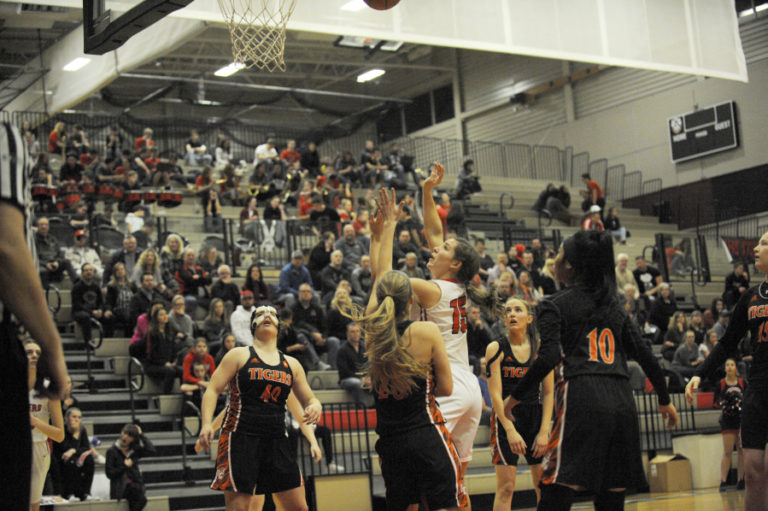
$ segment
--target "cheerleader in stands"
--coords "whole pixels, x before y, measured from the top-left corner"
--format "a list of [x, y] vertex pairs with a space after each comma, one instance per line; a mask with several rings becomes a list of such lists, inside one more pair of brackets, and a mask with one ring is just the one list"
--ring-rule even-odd
[[379, 436], [376, 446], [386, 487], [387, 510], [405, 511], [411, 505], [424, 501], [429, 509], [452, 509], [469, 504], [461, 482], [458, 454], [447, 430], [434, 397], [449, 395], [454, 388], [450, 365], [438, 326], [429, 321], [408, 321], [409, 307], [414, 300], [410, 280], [404, 273], [391, 270], [394, 233], [401, 208], [395, 208], [395, 195], [382, 189], [376, 217], [371, 221], [371, 248], [372, 270], [375, 277], [374, 288], [365, 313], [347, 298], [340, 306], [342, 313], [360, 325], [365, 334], [369, 371], [377, 414], [376, 432]]
[[742, 379], [738, 375], [736, 361], [732, 359], [727, 359], [725, 365], [725, 378], [721, 379], [716, 389], [714, 401], [722, 410], [719, 422], [721, 427], [724, 449], [721, 464], [721, 481], [719, 489], [722, 492], [726, 490], [727, 477], [730, 470], [733, 450], [736, 445], [738, 458], [737, 467], [738, 480], [737, 489], [745, 489], [742, 449], [739, 432], [741, 420], [741, 409], [745, 385]]
[[553, 371], [549, 373], [543, 381], [541, 393], [538, 386], [532, 387], [513, 411], [511, 417], [504, 414], [504, 399], [511, 395], [518, 381], [524, 377], [536, 356], [538, 344], [533, 325], [533, 315], [528, 302], [512, 297], [507, 300], [504, 309], [504, 319], [507, 329], [507, 337], [489, 343], [486, 350], [488, 386], [494, 411], [491, 420], [491, 435], [490, 439], [493, 461], [496, 471], [497, 486], [494, 502], [494, 511], [505, 511], [510, 509], [516, 482], [517, 464], [520, 455], [524, 455], [531, 472], [534, 489], [539, 497], [539, 483], [542, 472], [541, 461], [548, 444], [553, 407], [554, 385]]
[[208, 449], [213, 436], [212, 419], [218, 396], [229, 385], [229, 400], [218, 445], [217, 466], [211, 489], [224, 491], [227, 511], [246, 511], [255, 495], [258, 503], [262, 502], [264, 493], [270, 493], [286, 511], [307, 511], [307, 507], [301, 474], [296, 459], [296, 452], [291, 450], [284, 419], [287, 397], [294, 392], [304, 408], [303, 422], [316, 423], [323, 409], [309, 387], [304, 371], [296, 359], [283, 355], [277, 348], [278, 321], [276, 309], [268, 306], [256, 308], [251, 317], [251, 331], [253, 335], [253, 346], [232, 348], [224, 357], [212, 377], [202, 400], [202, 428], [200, 434], [201, 447]]
[[[693, 403], [693, 393], [697, 390], [702, 378], [708, 377], [722, 365], [730, 355], [737, 352], [739, 342], [749, 331], [754, 348], [753, 359], [742, 406], [740, 438], [743, 451], [746, 489], [745, 504], [745, 511], [763, 511], [768, 509], [768, 461], [765, 448], [768, 441], [768, 275], [764, 281], [744, 292], [739, 299], [732, 313], [730, 322], [725, 333], [705, 361], [701, 364], [698, 375], [691, 378], [686, 388], [686, 398]], [[768, 274], [768, 232], [765, 232], [755, 247], [755, 268], [764, 274]]]

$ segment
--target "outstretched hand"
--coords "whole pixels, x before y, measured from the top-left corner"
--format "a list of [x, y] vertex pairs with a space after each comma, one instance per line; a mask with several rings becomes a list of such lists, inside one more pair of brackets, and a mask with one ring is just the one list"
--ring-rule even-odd
[[427, 191], [430, 191], [441, 184], [445, 172], [445, 168], [441, 163], [434, 162], [432, 168], [431, 172], [429, 177], [422, 181], [422, 188]]
[[377, 210], [377, 216], [382, 215], [382, 222], [385, 224], [396, 224], [401, 217], [404, 204], [404, 202], [397, 203], [396, 193], [394, 189], [387, 190], [383, 188], [379, 190], [379, 196], [376, 200]]

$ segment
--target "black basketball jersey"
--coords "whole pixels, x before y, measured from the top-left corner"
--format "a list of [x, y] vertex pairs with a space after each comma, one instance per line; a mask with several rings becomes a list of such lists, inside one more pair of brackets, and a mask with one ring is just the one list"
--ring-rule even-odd
[[277, 437], [286, 435], [284, 419], [287, 399], [293, 384], [293, 376], [290, 366], [282, 353], [279, 353], [279, 361], [277, 365], [270, 365], [261, 360], [251, 345], [249, 359], [237, 372], [235, 376], [230, 382], [229, 402], [223, 425], [224, 430], [232, 432], [240, 432], [250, 435], [262, 437]]
[[759, 285], [751, 288], [742, 294], [731, 315], [730, 323], [723, 337], [707, 359], [701, 366], [699, 374], [703, 377], [707, 377], [726, 360], [728, 356], [736, 352], [740, 341], [748, 332], [750, 333], [753, 359], [749, 372], [748, 385], [763, 389], [768, 388], [768, 283], [763, 282]]
[[[416, 388], [406, 395], [391, 392], [387, 386], [383, 385], [373, 389], [377, 416], [376, 432], [381, 437], [398, 435], [411, 430], [431, 424], [443, 423], [444, 420], [435, 399], [433, 391], [433, 382], [431, 378], [415, 378]], [[407, 328], [413, 322], [407, 321], [397, 325], [399, 335], [402, 335]]]
[[[500, 352], [497, 356], [501, 357], [500, 364], [502, 387], [502, 398], [504, 399], [512, 394], [520, 381], [526, 375], [536, 356], [533, 345], [531, 348], [531, 354], [526, 362], [521, 363], [515, 356], [511, 346], [505, 339], [499, 340], [501, 354]], [[532, 386], [521, 397], [520, 404], [538, 404], [540, 400], [539, 386]]]

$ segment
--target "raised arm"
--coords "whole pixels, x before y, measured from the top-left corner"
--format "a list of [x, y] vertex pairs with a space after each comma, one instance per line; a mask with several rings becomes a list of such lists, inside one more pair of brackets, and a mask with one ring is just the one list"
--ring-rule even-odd
[[430, 176], [422, 182], [423, 198], [424, 233], [429, 249], [431, 250], [443, 243], [443, 236], [442, 223], [439, 217], [432, 194], [433, 189], [441, 184], [445, 170], [444, 166], [438, 163], [434, 163]]
[[[394, 235], [397, 222], [402, 212], [403, 203], [397, 204], [394, 190], [381, 189], [376, 200], [377, 208], [376, 213], [369, 223], [371, 227], [371, 246], [370, 250], [372, 271], [374, 278], [374, 288], [379, 278], [388, 271], [392, 270], [392, 247], [394, 243]], [[372, 292], [367, 309], [367, 313], [372, 312], [378, 305], [375, 292]]]

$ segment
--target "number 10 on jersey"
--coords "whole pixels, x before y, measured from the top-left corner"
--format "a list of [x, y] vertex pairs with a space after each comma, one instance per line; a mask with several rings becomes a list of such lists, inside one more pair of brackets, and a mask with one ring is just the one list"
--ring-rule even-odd
[[600, 331], [599, 336], [596, 328], [592, 330], [588, 333], [589, 345], [589, 361], [596, 362], [602, 362], [606, 364], [613, 364], [615, 357], [615, 342], [614, 335], [611, 329], [606, 328]]

